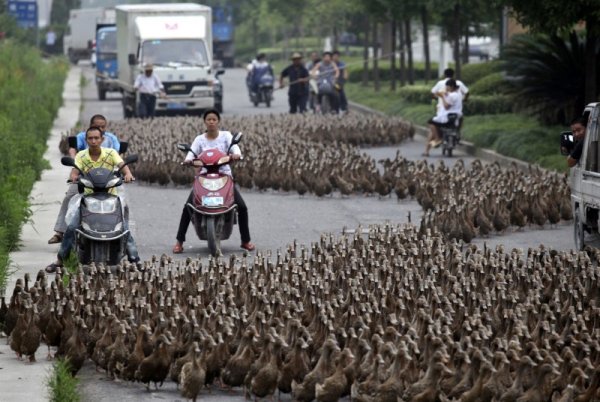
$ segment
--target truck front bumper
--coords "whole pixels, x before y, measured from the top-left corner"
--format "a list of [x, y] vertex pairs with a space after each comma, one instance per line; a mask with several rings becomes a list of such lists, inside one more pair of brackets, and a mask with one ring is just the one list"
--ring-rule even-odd
[[175, 112], [179, 111], [202, 110], [209, 109], [214, 107], [214, 99], [212, 96], [208, 98], [204, 97], [168, 98], [169, 99], [158, 98], [156, 105], [156, 111], [170, 111]]

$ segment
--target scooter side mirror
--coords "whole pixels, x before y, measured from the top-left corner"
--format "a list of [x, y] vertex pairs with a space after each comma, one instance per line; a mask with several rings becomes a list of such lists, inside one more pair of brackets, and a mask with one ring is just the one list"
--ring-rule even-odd
[[240, 143], [242, 139], [243, 135], [243, 133], [241, 132], [237, 132], [233, 137], [231, 143], [233, 145]]
[[184, 152], [189, 152], [191, 151], [191, 147], [187, 144], [179, 143], [181, 144], [177, 144], [177, 149]]
[[75, 167], [75, 162], [73, 158], [68, 156], [63, 156], [61, 159], [61, 164], [65, 166]]
[[130, 154], [132, 155], [128, 155], [124, 160], [124, 164], [126, 165], [137, 162], [139, 158], [138, 159], [138, 154]]

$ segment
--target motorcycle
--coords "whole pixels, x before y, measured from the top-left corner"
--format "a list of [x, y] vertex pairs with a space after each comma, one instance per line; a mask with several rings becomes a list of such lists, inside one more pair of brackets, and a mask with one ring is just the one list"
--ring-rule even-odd
[[[123, 181], [119, 170], [113, 170], [105, 168], [94, 168], [85, 173], [76, 166], [73, 158], [65, 156], [60, 160], [63, 165], [77, 168], [80, 173], [79, 184], [80, 194], [85, 188], [94, 190], [89, 194], [82, 194], [78, 200], [79, 204], [75, 213], [80, 215], [80, 222], [75, 232], [75, 238], [74, 247], [81, 264], [100, 263], [106, 263], [110, 265], [117, 265], [126, 255], [126, 247], [130, 232], [125, 226], [126, 213], [125, 206], [120, 196], [110, 193], [109, 190], [122, 185]], [[127, 156], [124, 160], [124, 166], [137, 161], [139, 157], [135, 154]], [[73, 197], [76, 201], [78, 197]]]
[[459, 126], [460, 123], [458, 114], [454, 113], [450, 113], [448, 116], [448, 121], [446, 126], [440, 128], [442, 136], [442, 154], [447, 156], [452, 157], [453, 150], [459, 142], [460, 139]]
[[198, 168], [198, 173], [195, 178], [193, 186], [193, 202], [186, 205], [190, 210], [191, 220], [199, 240], [207, 240], [210, 253], [213, 257], [221, 253], [220, 240], [227, 240], [231, 235], [233, 227], [237, 222], [237, 206], [234, 200], [234, 183], [231, 177], [218, 171], [220, 167], [230, 163], [229, 151], [233, 145], [238, 144], [242, 138], [242, 133], [238, 132], [233, 138], [227, 154], [215, 149], [204, 150], [199, 156], [193, 152], [188, 144], [178, 144], [177, 148], [184, 152], [192, 152], [195, 157], [192, 162], [192, 166]]
[[251, 87], [249, 88], [250, 100], [256, 108], [260, 103], [265, 103], [267, 107], [271, 107], [271, 102], [273, 98], [274, 83], [274, 79], [273, 75], [269, 72], [265, 72], [258, 80], [258, 84], [255, 90]]

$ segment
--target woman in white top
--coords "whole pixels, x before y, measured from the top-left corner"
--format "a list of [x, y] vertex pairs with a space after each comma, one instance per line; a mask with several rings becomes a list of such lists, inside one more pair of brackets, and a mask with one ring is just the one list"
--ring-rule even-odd
[[[241, 159], [241, 152], [238, 146], [234, 145], [229, 149], [233, 135], [228, 131], [219, 131], [220, 115], [216, 110], [207, 110], [203, 115], [203, 119], [206, 126], [206, 132], [197, 136], [192, 144], [191, 148], [193, 153], [189, 151], [184, 162], [190, 162], [194, 159], [194, 154], [199, 155], [204, 149], [217, 149], [226, 154], [229, 150], [232, 161]], [[237, 185], [234, 188], [234, 200], [237, 205], [238, 219], [238, 223], [242, 242], [241, 248], [251, 251], [255, 249], [255, 245], [251, 243], [248, 221], [248, 212], [247, 207], [239, 191]], [[176, 244], [173, 248], [173, 253], [182, 253], [187, 231], [191, 220], [191, 216], [187, 204], [192, 202], [193, 192], [192, 192], [184, 205], [176, 238], [177, 240]], [[220, 172], [228, 175], [232, 177], [231, 169], [229, 165], [220, 166]]]
[[462, 114], [462, 104], [463, 96], [458, 90], [458, 85], [454, 79], [448, 79], [446, 82], [446, 91], [435, 94], [441, 99], [442, 107], [438, 108], [436, 116], [429, 120], [428, 122], [430, 126], [430, 135], [423, 156], [428, 157], [430, 148], [433, 147], [438, 147], [442, 142], [439, 128], [448, 125], [448, 115], [453, 113], [458, 115], [458, 119]]

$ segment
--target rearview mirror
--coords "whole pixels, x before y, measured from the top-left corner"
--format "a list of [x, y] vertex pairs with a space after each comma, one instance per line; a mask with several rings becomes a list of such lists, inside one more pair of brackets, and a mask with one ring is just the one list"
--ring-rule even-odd
[[232, 145], [239, 144], [237, 143], [241, 142], [243, 134], [242, 132], [237, 132], [233, 137], [231, 143]]
[[133, 66], [137, 65], [137, 59], [135, 55], [135, 54], [131, 53], [133, 54], [128, 54], [128, 62], [130, 66]]
[[138, 154], [131, 154], [124, 158], [124, 164], [126, 165], [137, 162], [138, 160]]
[[75, 162], [73, 158], [68, 156], [63, 156], [61, 159], [61, 164], [65, 166], [75, 167]]
[[570, 131], [565, 131], [560, 134], [560, 144], [561, 154], [566, 156], [570, 154], [575, 144], [572, 132]]
[[192, 150], [188, 144], [179, 143], [181, 144], [177, 144], [177, 149], [184, 152], [188, 152]]

